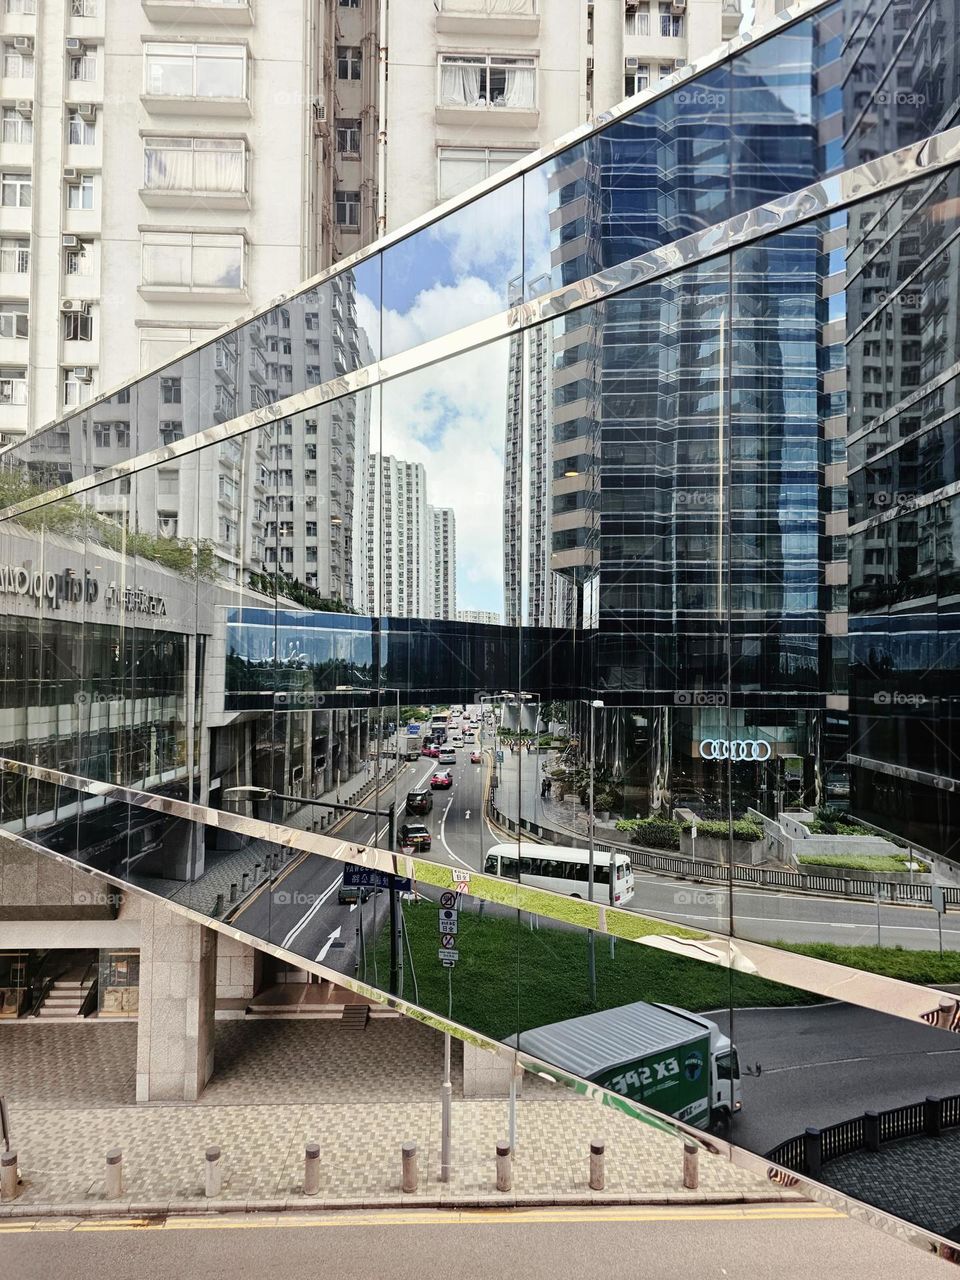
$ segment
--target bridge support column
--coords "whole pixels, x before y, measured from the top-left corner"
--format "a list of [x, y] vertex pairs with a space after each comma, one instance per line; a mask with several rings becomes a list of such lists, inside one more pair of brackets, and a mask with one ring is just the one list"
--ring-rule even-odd
[[144, 902], [141, 908], [140, 981], [136, 1087], [136, 1101], [196, 1101], [213, 1071], [214, 1047], [214, 1015], [216, 992], [217, 937], [214, 931], [183, 918], [160, 903]]

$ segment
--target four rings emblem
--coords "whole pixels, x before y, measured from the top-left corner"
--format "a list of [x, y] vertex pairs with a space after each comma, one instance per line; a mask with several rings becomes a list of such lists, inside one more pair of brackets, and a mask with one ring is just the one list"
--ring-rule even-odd
[[753, 761], [763, 762], [771, 757], [772, 751], [770, 743], [762, 740], [730, 740], [706, 739], [699, 742], [700, 757], [709, 760]]

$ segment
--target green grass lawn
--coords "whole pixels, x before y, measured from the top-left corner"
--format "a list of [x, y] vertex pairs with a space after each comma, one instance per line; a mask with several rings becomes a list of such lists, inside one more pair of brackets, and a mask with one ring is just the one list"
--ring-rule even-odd
[[792, 944], [779, 942], [772, 944], [782, 949], [894, 978], [921, 984], [960, 984], [960, 953], [947, 951], [941, 956], [937, 950], [906, 950], [899, 948], [880, 948], [873, 946], [848, 946], [828, 943]]
[[907, 872], [909, 859], [902, 855], [880, 856], [849, 854], [802, 854], [798, 860], [801, 865], [817, 865], [880, 873], [893, 872]]
[[[587, 933], [541, 927], [531, 931], [526, 915], [518, 927], [516, 920], [461, 910], [457, 946], [461, 959], [451, 972], [452, 1018], [494, 1039], [502, 1039], [521, 1030], [644, 999], [672, 1004], [695, 1011], [728, 1006], [734, 976], [737, 1007], [815, 1003], [819, 997], [748, 975], [734, 974], [719, 966], [688, 959], [626, 941], [617, 941], [615, 959], [609, 955], [609, 937], [595, 935], [598, 1004], [589, 1003]], [[445, 1017], [448, 1009], [448, 973], [438, 958], [439, 937], [437, 905], [423, 900], [404, 904], [404, 915], [416, 968], [420, 1005]], [[381, 975], [388, 971], [388, 940], [384, 933], [378, 941], [377, 963]], [[412, 998], [412, 986], [407, 976], [405, 994]]]

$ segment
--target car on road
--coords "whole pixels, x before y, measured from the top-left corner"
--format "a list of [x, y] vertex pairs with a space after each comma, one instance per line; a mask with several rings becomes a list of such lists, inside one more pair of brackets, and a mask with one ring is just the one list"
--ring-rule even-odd
[[451, 747], [439, 749], [438, 758], [440, 764], [455, 764], [457, 760], [456, 751]]
[[448, 770], [439, 770], [432, 775], [430, 782], [431, 789], [448, 789], [452, 787], [453, 783], [453, 774]]
[[481, 752], [475, 750], [471, 752], [470, 759], [471, 763], [477, 764], [482, 763], [483, 758]]
[[405, 823], [400, 826], [399, 844], [404, 847], [412, 847], [416, 849], [430, 849], [432, 842], [432, 835], [423, 823]]
[[432, 792], [427, 789], [418, 789], [408, 793], [406, 800], [405, 808], [406, 814], [425, 814], [431, 811], [433, 806], [433, 799]]
[[440, 750], [439, 747], [432, 743], [424, 746], [422, 750], [422, 755], [431, 758], [438, 758], [440, 754]]
[[364, 904], [375, 890], [367, 886], [359, 886], [349, 885], [341, 881], [338, 891], [338, 903], [342, 905], [352, 905], [356, 903]]

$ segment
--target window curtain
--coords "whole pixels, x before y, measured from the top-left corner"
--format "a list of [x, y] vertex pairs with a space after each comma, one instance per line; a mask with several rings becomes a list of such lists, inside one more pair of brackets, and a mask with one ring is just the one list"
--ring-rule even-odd
[[506, 68], [503, 105], [510, 108], [531, 109], [535, 106], [535, 68], [531, 67]]
[[481, 67], [462, 64], [445, 63], [441, 69], [441, 100], [443, 105], [459, 106], [475, 104], [480, 97]]
[[189, 191], [193, 189], [193, 152], [189, 149], [149, 148], [145, 149], [145, 187], [150, 190], [171, 191]]
[[244, 152], [240, 150], [210, 150], [198, 149], [194, 154], [194, 189], [203, 192], [242, 192], [244, 188]]

